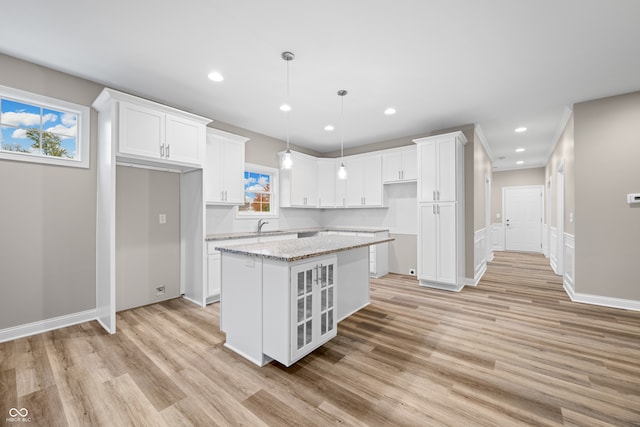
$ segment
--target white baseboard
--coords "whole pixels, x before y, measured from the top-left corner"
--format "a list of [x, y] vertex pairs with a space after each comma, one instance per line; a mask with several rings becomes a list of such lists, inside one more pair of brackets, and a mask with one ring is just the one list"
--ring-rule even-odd
[[[476, 273], [474, 278], [465, 278], [465, 285], [468, 286], [476, 287], [483, 276], [487, 269], [487, 264], [483, 263], [481, 267]], [[493, 259], [493, 251], [492, 254], [491, 259]]]
[[564, 283], [563, 286], [566, 292], [572, 301], [575, 302], [608, 307], [614, 308], [631, 310], [636, 311], [640, 311], [640, 301], [624, 299], [602, 296], [587, 294], [576, 293], [568, 283]]
[[460, 292], [465, 285], [465, 283], [461, 283], [456, 285], [449, 284], [438, 282], [426, 281], [420, 280], [419, 283], [420, 286], [431, 288], [443, 290], [456, 292]]
[[97, 313], [95, 309], [85, 311], [62, 316], [7, 328], [0, 330], [0, 343], [38, 334], [49, 331], [97, 319]]

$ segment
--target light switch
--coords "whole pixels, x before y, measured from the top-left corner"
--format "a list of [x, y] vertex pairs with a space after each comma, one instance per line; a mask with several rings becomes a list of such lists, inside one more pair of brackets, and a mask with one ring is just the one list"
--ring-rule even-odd
[[496, 213], [496, 219], [500, 219], [501, 215], [500, 213]]
[[159, 217], [159, 224], [166, 224], [166, 214], [160, 214]]
[[574, 214], [575, 213], [571, 212], [569, 214], [569, 222], [571, 222], [571, 224], [574, 220]]

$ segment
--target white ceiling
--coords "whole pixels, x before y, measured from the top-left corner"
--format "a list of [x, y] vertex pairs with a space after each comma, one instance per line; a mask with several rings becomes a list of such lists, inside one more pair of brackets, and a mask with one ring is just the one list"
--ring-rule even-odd
[[[524, 168], [544, 164], [573, 103], [640, 90], [640, 0], [403, 0], [397, 1], [347, 0], [302, 1], [290, 0], [184, 0], [177, 2], [150, 0], [89, 1], [85, 0], [7, 1], [2, 7], [1, 52], [280, 139], [286, 139], [285, 114], [278, 109], [285, 97], [286, 63], [280, 57], [282, 51], [292, 51], [297, 56], [290, 64], [291, 113], [289, 122], [291, 142], [324, 153], [339, 149], [340, 88], [350, 92], [344, 99], [344, 147], [349, 147], [427, 133], [433, 130], [471, 123], [480, 125], [498, 169], [514, 169], [517, 158], [525, 160]], [[226, 77], [223, 83], [211, 83], [206, 74], [216, 69]], [[395, 116], [385, 116], [382, 111], [391, 105], [398, 110]], [[514, 127], [527, 126], [526, 134], [514, 134]], [[330, 122], [337, 128], [331, 133], [322, 129]], [[528, 150], [516, 156], [516, 145]]]

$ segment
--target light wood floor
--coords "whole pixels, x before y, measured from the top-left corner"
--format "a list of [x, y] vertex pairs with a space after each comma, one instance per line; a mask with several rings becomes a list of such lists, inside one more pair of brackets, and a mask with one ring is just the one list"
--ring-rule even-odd
[[[10, 408], [27, 408], [32, 422], [27, 425], [72, 426], [289, 425], [457, 426], [574, 425], [640, 425], [640, 313], [571, 303], [563, 290], [560, 278], [553, 275], [544, 256], [498, 253], [477, 288], [466, 288], [459, 294], [420, 288], [410, 276], [390, 275], [372, 282], [372, 304], [339, 324], [337, 337], [289, 369], [274, 363], [260, 369], [223, 347], [224, 335], [218, 330], [219, 310], [217, 303], [202, 309], [180, 299], [118, 313], [118, 333], [109, 337], [95, 321], [0, 345], [0, 420], [5, 420]], [[13, 426], [27, 424], [5, 422]]]

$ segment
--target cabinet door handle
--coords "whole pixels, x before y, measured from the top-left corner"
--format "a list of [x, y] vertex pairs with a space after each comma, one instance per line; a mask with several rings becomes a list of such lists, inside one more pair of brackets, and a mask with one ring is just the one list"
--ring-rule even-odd
[[314, 267], [315, 271], [315, 279], [314, 281], [316, 285], [318, 284], [319, 276], [318, 265], [317, 265]]
[[166, 146], [166, 157], [169, 158], [170, 156], [170, 146], [168, 143]]
[[440, 192], [441, 191], [437, 190], [437, 199], [439, 202], [440, 198]]
[[437, 207], [437, 214], [440, 214], [440, 208], [438, 204]]
[[433, 190], [433, 196], [432, 200], [434, 200], [435, 202], [436, 198], [436, 190]]
[[160, 157], [163, 158], [164, 158], [164, 145], [161, 145], [160, 148]]
[[435, 216], [436, 212], [436, 206], [434, 205], [432, 207], [433, 213]]

